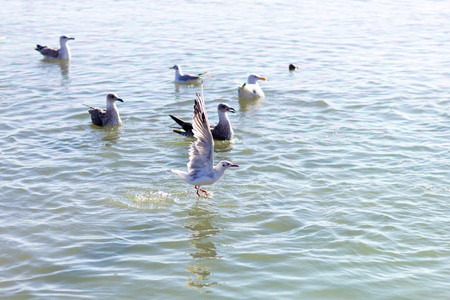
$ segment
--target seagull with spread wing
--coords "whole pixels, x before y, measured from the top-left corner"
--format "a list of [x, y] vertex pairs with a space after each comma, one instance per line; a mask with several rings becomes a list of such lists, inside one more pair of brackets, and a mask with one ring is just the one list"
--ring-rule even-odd
[[193, 123], [193, 131], [196, 141], [191, 144], [189, 155], [188, 172], [177, 170], [172, 170], [172, 172], [176, 174], [187, 183], [194, 185], [198, 196], [200, 197], [199, 190], [207, 195], [207, 191], [200, 189], [200, 186], [213, 184], [221, 179], [224, 174], [225, 170], [231, 167], [237, 167], [239, 166], [228, 161], [221, 161], [215, 167], [213, 164], [214, 140], [210, 129], [210, 125], [207, 116], [203, 97], [198, 94], [194, 104]]

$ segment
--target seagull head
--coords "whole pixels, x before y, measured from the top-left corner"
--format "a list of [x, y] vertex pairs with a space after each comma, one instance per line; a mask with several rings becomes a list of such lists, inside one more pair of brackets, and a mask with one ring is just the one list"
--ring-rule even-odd
[[170, 69], [179, 70], [180, 68], [181, 67], [177, 64], [169, 68]]
[[235, 113], [235, 109], [224, 103], [222, 103], [218, 105], [218, 111], [221, 112], [225, 112], [223, 113], [230, 112]]
[[107, 101], [110, 102], [114, 103], [116, 101], [124, 102], [121, 98], [117, 98], [119, 97], [115, 94], [111, 94], [113, 93], [107, 95]]
[[231, 167], [239, 167], [239, 166], [228, 161], [221, 161], [219, 164], [220, 168], [225, 169], [227, 169]]
[[259, 76], [255, 74], [250, 74], [248, 77], [247, 83], [250, 84], [254, 84], [259, 80], [265, 81], [268, 80], [264, 77]]
[[64, 35], [60, 37], [60, 42], [66, 42], [70, 40], [74, 40], [76, 38], [70, 37]]

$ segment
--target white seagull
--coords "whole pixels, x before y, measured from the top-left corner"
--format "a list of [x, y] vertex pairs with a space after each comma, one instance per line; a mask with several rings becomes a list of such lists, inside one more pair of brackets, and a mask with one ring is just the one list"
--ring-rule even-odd
[[254, 74], [250, 74], [248, 77], [247, 82], [239, 86], [238, 91], [238, 96], [241, 98], [247, 99], [254, 98], [263, 98], [265, 95], [258, 83], [257, 81], [260, 80], [264, 81], [268, 80], [264, 77], [259, 76]]
[[101, 126], [113, 126], [122, 125], [121, 119], [115, 103], [117, 101], [123, 102], [123, 100], [119, 98], [114, 94], [108, 94], [106, 98], [107, 107], [106, 111], [100, 108], [94, 108], [90, 106], [85, 105], [90, 108], [88, 111], [90, 113], [92, 122], [94, 125]]
[[[230, 140], [234, 137], [234, 133], [227, 115], [227, 112], [235, 113], [235, 109], [224, 103], [220, 103], [217, 108], [219, 119], [219, 124], [211, 126], [211, 130], [214, 140]], [[172, 115], [169, 115], [174, 121], [180, 125], [183, 130], [175, 129], [173, 131], [179, 134], [189, 138], [194, 138], [193, 127], [192, 123], [187, 122]]]
[[237, 167], [239, 166], [228, 161], [221, 161], [215, 166], [213, 166], [213, 162], [214, 142], [206, 112], [203, 97], [197, 94], [197, 99], [195, 100], [193, 116], [193, 130], [194, 136], [197, 140], [191, 144], [189, 155], [188, 172], [177, 170], [172, 170], [172, 172], [176, 174], [187, 183], [194, 185], [198, 196], [200, 197], [199, 191], [201, 191], [207, 195], [206, 191], [200, 188], [200, 186], [213, 184], [219, 180], [224, 174], [225, 170], [231, 167]]
[[52, 59], [57, 59], [70, 60], [71, 56], [70, 50], [67, 44], [68, 40], [73, 40], [75, 39], [64, 35], [60, 37], [60, 48], [50, 48], [46, 46], [42, 46], [38, 44], [35, 49], [37, 51], [41, 53], [45, 58]]
[[183, 74], [179, 65], [173, 65], [175, 66], [168, 68], [170, 69], [174, 69], [175, 71], [175, 82], [181, 84], [198, 84], [202, 83], [202, 78], [205, 74], [209, 73], [207, 72], [201, 73], [197, 75], [193, 75]]

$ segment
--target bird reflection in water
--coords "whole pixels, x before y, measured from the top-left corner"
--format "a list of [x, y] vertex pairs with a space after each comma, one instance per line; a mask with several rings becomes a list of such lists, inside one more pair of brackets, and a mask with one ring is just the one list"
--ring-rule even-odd
[[246, 99], [239, 97], [239, 99], [240, 111], [245, 112], [250, 110], [254, 108], [254, 106], [256, 106], [262, 102], [262, 98], [256, 98]]
[[202, 293], [212, 293], [204, 288], [218, 284], [209, 278], [211, 272], [208, 263], [210, 260], [220, 258], [217, 254], [216, 247], [214, 243], [208, 239], [221, 232], [220, 230], [212, 224], [212, 219], [217, 215], [206, 207], [199, 207], [198, 203], [188, 211], [188, 222], [184, 227], [191, 231], [190, 238], [191, 238], [190, 245], [196, 250], [189, 253], [193, 260], [193, 264], [187, 265], [187, 271], [195, 277], [189, 277], [186, 285]]
[[66, 60], [62, 60], [58, 62], [60, 66], [61, 72], [61, 76], [62, 74], [63, 78], [68, 79], [70, 66], [70, 61]]
[[62, 60], [48, 59], [44, 58], [41, 60], [43, 69], [48, 69], [46, 70], [54, 69], [54, 66], [59, 66], [60, 68], [61, 75], [63, 80], [69, 80], [70, 62], [70, 60]]
[[[102, 140], [106, 142], [104, 146], [106, 147], [110, 147], [117, 143], [117, 142], [120, 138], [121, 134], [121, 126], [114, 126], [110, 127], [105, 127], [101, 128], [102, 135]], [[90, 126], [98, 128], [98, 126], [92, 125]]]

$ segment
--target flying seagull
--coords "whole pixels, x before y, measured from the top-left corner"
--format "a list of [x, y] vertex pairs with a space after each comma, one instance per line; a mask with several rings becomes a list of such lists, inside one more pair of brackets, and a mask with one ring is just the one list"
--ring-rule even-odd
[[239, 166], [228, 161], [221, 161], [215, 167], [213, 164], [214, 142], [206, 112], [203, 97], [198, 94], [194, 104], [193, 121], [193, 131], [196, 141], [191, 144], [189, 154], [188, 172], [177, 170], [172, 170], [172, 172], [177, 174], [182, 179], [186, 182], [195, 186], [197, 195], [200, 197], [199, 190], [207, 195], [207, 191], [200, 189], [200, 186], [213, 184], [219, 180], [224, 174], [225, 170], [231, 167], [237, 167]]

